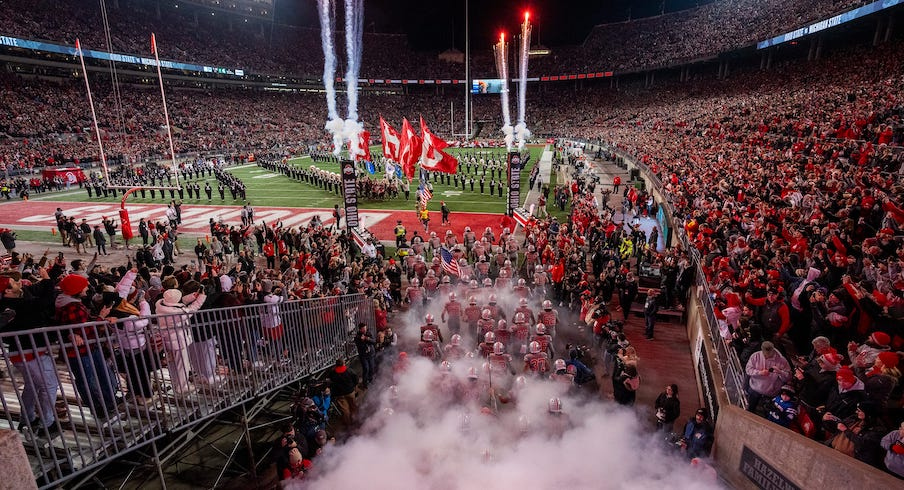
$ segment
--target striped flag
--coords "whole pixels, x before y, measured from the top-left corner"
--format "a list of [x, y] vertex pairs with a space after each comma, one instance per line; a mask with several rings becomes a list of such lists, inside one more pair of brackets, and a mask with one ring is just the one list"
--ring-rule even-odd
[[441, 247], [440, 252], [442, 264], [442, 268], [445, 273], [456, 276], [456, 277], [460, 277], [460, 270], [458, 264], [454, 259], [452, 254], [449, 250], [444, 247]]
[[419, 203], [422, 208], [426, 208], [428, 203], [432, 199], [433, 195], [431, 190], [429, 184], [426, 185], [422, 182], [419, 188], [418, 195], [419, 193]]

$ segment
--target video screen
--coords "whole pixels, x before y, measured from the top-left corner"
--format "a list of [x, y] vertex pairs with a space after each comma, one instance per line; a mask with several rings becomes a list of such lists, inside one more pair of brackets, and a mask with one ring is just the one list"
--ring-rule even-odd
[[505, 85], [503, 79], [474, 79], [472, 82], [472, 94], [496, 94], [500, 93]]

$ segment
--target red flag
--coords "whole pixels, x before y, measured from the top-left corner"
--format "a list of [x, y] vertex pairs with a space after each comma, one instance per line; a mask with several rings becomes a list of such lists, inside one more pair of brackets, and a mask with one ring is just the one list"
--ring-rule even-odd
[[415, 171], [415, 165], [418, 159], [421, 155], [422, 147], [422, 142], [407, 119], [403, 118], [402, 132], [401, 137], [401, 146], [399, 152], [399, 162], [402, 166], [403, 171], [409, 180], [413, 178]]
[[153, 32], [151, 35], [151, 52], [152, 54], [156, 54], [156, 46], [155, 35]]
[[381, 116], [380, 119], [382, 144], [383, 154], [391, 160], [398, 162], [400, 157], [400, 138], [398, 132], [387, 123]]
[[423, 140], [421, 158], [421, 166], [426, 170], [453, 174], [457, 172], [458, 160], [441, 150], [448, 147], [448, 143], [437, 136], [431, 133], [421, 117], [420, 121]]
[[349, 151], [350, 155], [354, 155], [354, 160], [357, 161], [364, 160], [369, 161], [371, 160], [370, 149], [370, 132], [363, 130], [358, 134], [357, 141], [354, 145], [357, 149], [357, 153], [353, 147], [353, 142], [349, 140]]

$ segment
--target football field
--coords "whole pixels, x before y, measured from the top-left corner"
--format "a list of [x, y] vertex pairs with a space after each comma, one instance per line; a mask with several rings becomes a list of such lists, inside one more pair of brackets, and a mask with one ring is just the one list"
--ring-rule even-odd
[[[265, 169], [253, 164], [246, 164], [226, 169], [244, 182], [248, 201], [256, 208], [261, 219], [282, 221], [290, 226], [303, 223], [316, 214], [329, 221], [329, 209], [342, 202], [339, 194]], [[62, 206], [65, 212], [96, 221], [104, 216], [117, 215], [121, 196], [89, 197], [85, 188], [33, 195], [29, 202], [5, 201], [0, 225], [15, 229], [23, 240], [43, 241], [54, 240], [48, 229], [53, 228], [52, 214], [56, 206]], [[505, 211], [507, 195], [504, 188], [501, 198], [497, 187], [492, 196], [489, 192], [490, 172], [486, 173], [485, 193], [479, 191], [480, 172], [476, 175], [474, 191], [440, 183], [438, 179], [433, 185], [433, 198], [427, 208], [438, 222], [441, 201], [445, 200], [454, 217], [451, 229], [459, 234], [463, 226], [495, 226]], [[228, 189], [221, 200], [214, 176], [188, 180], [201, 186], [201, 199], [183, 195], [182, 200], [190, 216], [190, 226], [179, 227], [189, 234], [203, 234], [209, 219], [238, 219], [239, 208], [246, 202], [239, 197], [234, 200]], [[367, 228], [391, 236], [391, 225], [401, 219], [412, 231], [418, 227], [415, 209], [417, 188], [420, 183], [417, 173], [410, 187], [410, 198], [406, 201], [402, 193], [395, 199], [371, 200], [359, 197], [359, 207]], [[145, 190], [144, 195], [137, 191], [128, 197], [127, 206], [134, 222], [140, 217], [161, 219], [171, 198], [168, 190], [165, 194]], [[544, 146], [529, 147], [531, 157], [521, 174], [522, 204], [527, 197], [530, 171], [539, 161]], [[458, 157], [474, 155], [478, 157], [505, 160], [504, 149], [448, 149]], [[313, 164], [324, 170], [339, 173], [338, 163], [315, 162], [309, 157], [298, 157], [289, 162], [305, 170]], [[204, 188], [206, 181], [212, 186], [212, 196], [208, 201]], [[550, 212], [563, 218], [564, 214], [550, 206]], [[381, 178], [383, 173], [376, 173], [373, 178]], [[556, 183], [553, 172], [551, 185]], [[377, 145], [371, 151], [380, 151]], [[461, 165], [460, 172], [466, 171]], [[173, 196], [179, 198], [178, 191]]]
[[[255, 206], [310, 208], [329, 208], [341, 203], [340, 194], [261, 168], [253, 163], [226, 169], [245, 183], [247, 198]], [[428, 205], [428, 210], [439, 213], [441, 200], [445, 200], [452, 212], [504, 213], [506, 208], [506, 191], [499, 197], [498, 188], [491, 197], [489, 185], [491, 180], [489, 171], [486, 175], [485, 193], [481, 194], [479, 186], [480, 173], [476, 176], [474, 191], [468, 186], [464, 189], [436, 181], [433, 185], [433, 198]], [[212, 176], [188, 180], [192, 183], [197, 182], [201, 188], [201, 199], [182, 197], [184, 204], [193, 204], [234, 206], [245, 204], [240, 198], [234, 200], [227, 189], [223, 200], [219, 196], [216, 179]], [[406, 201], [402, 192], [396, 199], [369, 200], [359, 196], [359, 208], [363, 210], [414, 210], [416, 202], [416, 191], [420, 183], [417, 172], [410, 186], [410, 199]], [[32, 196], [42, 201], [89, 202], [119, 202], [121, 197], [89, 197], [85, 189], [74, 189], [69, 191]], [[527, 197], [529, 172], [539, 160], [543, 150], [543, 146], [530, 146], [531, 157], [526, 167], [521, 173], [521, 202]], [[448, 152], [457, 156], [474, 155], [505, 160], [504, 149], [452, 149]], [[127, 203], [142, 204], [158, 204], [171, 202], [169, 191], [163, 197], [157, 191], [152, 199], [150, 191], [146, 191], [143, 198], [139, 192], [131, 194]], [[290, 164], [306, 169], [313, 165], [323, 170], [339, 173], [338, 163], [321, 162], [316, 163], [308, 156], [291, 159]], [[204, 191], [205, 182], [209, 182], [213, 189], [212, 197], [209, 201]], [[380, 178], [383, 174], [377, 173], [372, 178]], [[371, 151], [379, 151], [381, 147], [375, 146]], [[465, 169], [460, 165], [459, 173]]]

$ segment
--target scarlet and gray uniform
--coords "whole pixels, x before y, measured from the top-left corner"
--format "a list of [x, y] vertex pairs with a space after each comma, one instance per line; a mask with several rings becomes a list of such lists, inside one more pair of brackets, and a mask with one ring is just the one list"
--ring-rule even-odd
[[545, 296], [546, 286], [549, 282], [549, 278], [546, 272], [535, 272], [533, 276], [533, 283], [535, 288], [535, 292], [540, 294], [541, 296]]
[[440, 330], [436, 324], [431, 323], [429, 324], [425, 324], [420, 327], [421, 338], [423, 338], [423, 333], [428, 330], [433, 331], [433, 337], [443, 343], [443, 337]]
[[507, 354], [500, 354], [490, 353], [487, 357], [490, 367], [493, 371], [493, 374], [503, 374], [508, 375], [516, 373], [511, 365], [511, 356]]
[[486, 333], [494, 331], [495, 326], [496, 322], [492, 319], [486, 319], [480, 318], [477, 322], [477, 331], [479, 338], [483, 338]]
[[520, 299], [523, 298], [528, 299], [531, 293], [530, 289], [526, 286], [518, 286], [516, 285], [513, 289], [515, 296]]
[[495, 282], [495, 289], [504, 291], [509, 288], [511, 284], [511, 279], [508, 277], [498, 277]]
[[514, 323], [512, 326], [512, 335], [513, 343], [517, 344], [526, 345], [529, 337], [530, 336], [529, 327], [526, 323]]
[[472, 266], [468, 265], [466, 264], [468, 263], [461, 264], [463, 263], [459, 263], [459, 273], [461, 277], [466, 276], [473, 277], [473, 270]]
[[439, 279], [435, 276], [431, 277], [429, 276], [424, 279], [422, 283], [426, 293], [429, 297], [433, 297], [435, 294], [439, 285]]
[[413, 268], [414, 273], [422, 282], [425, 277], [428, 269], [426, 264], [422, 261], [418, 260], [418, 261], [414, 263]]
[[501, 311], [498, 305], [494, 303], [495, 304], [488, 304], [482, 308], [490, 311], [491, 317], [493, 320], [497, 321], [502, 318]]
[[435, 342], [431, 341], [421, 341], [418, 345], [418, 352], [421, 356], [429, 359], [433, 361], [439, 360], [439, 350]]
[[547, 330], [550, 334], [554, 335], [556, 330], [555, 330], [557, 323], [557, 312], [554, 310], [543, 310], [537, 314], [537, 322], [542, 323], [546, 326]]
[[523, 314], [526, 322], [530, 324], [535, 324], [535, 316], [532, 310], [527, 306], [520, 306], [515, 309], [512, 319], [512, 322], [519, 312]]
[[460, 323], [462, 312], [462, 305], [458, 301], [450, 300], [444, 307], [441, 316], [442, 320], [447, 322], [450, 333], [455, 334], [459, 333], [460, 329]]
[[441, 242], [440, 238], [436, 236], [432, 236], [428, 241], [427, 243], [431, 250], [437, 250], [441, 247]]
[[440, 283], [437, 289], [438, 295], [440, 297], [447, 297], [453, 291], [453, 286], [449, 283]]
[[508, 255], [509, 260], [514, 264], [517, 259], [519, 248], [520, 248], [516, 241], [512, 237], [508, 237], [505, 242], [506, 251]]
[[474, 267], [476, 271], [478, 279], [483, 280], [481, 279], [485, 278], [489, 276], [489, 263], [485, 261], [481, 261], [476, 263]]
[[425, 299], [425, 295], [424, 288], [419, 286], [417, 287], [409, 286], [406, 291], [406, 297], [411, 305], [418, 306], [423, 305]]
[[486, 358], [493, 353], [493, 349], [495, 341], [491, 342], [483, 342], [478, 345], [479, 352], [480, 358]]
[[543, 335], [535, 335], [529, 340], [539, 342], [540, 346], [542, 352], [547, 352], [552, 354], [552, 337], [547, 334]]
[[469, 326], [469, 330], [474, 331], [477, 329], [479, 321], [481, 317], [481, 310], [478, 306], [474, 305], [470, 305], [464, 309], [464, 317]]
[[496, 341], [501, 342], [508, 348], [511, 342], [511, 331], [505, 325], [502, 329], [498, 325], [494, 331]]
[[536, 354], [530, 353], [524, 356], [524, 372], [529, 372], [536, 375], [543, 375], [551, 370], [548, 356], [544, 351]]
[[569, 373], [565, 370], [560, 370], [555, 373], [550, 375], [549, 379], [568, 388], [574, 387], [574, 375]]
[[479, 241], [474, 244], [471, 250], [473, 257], [478, 261], [480, 257], [484, 256], [486, 249], [484, 242]]
[[469, 253], [476, 241], [476, 236], [473, 231], [466, 231], [463, 235], [463, 240], [466, 248]]
[[414, 276], [414, 268], [418, 261], [418, 256], [412, 253], [407, 255], [405, 259], [405, 264], [408, 272], [407, 276], [410, 281]]
[[456, 361], [461, 359], [465, 357], [466, 351], [460, 346], [453, 345], [449, 344], [444, 347], [444, 360], [449, 361]]

